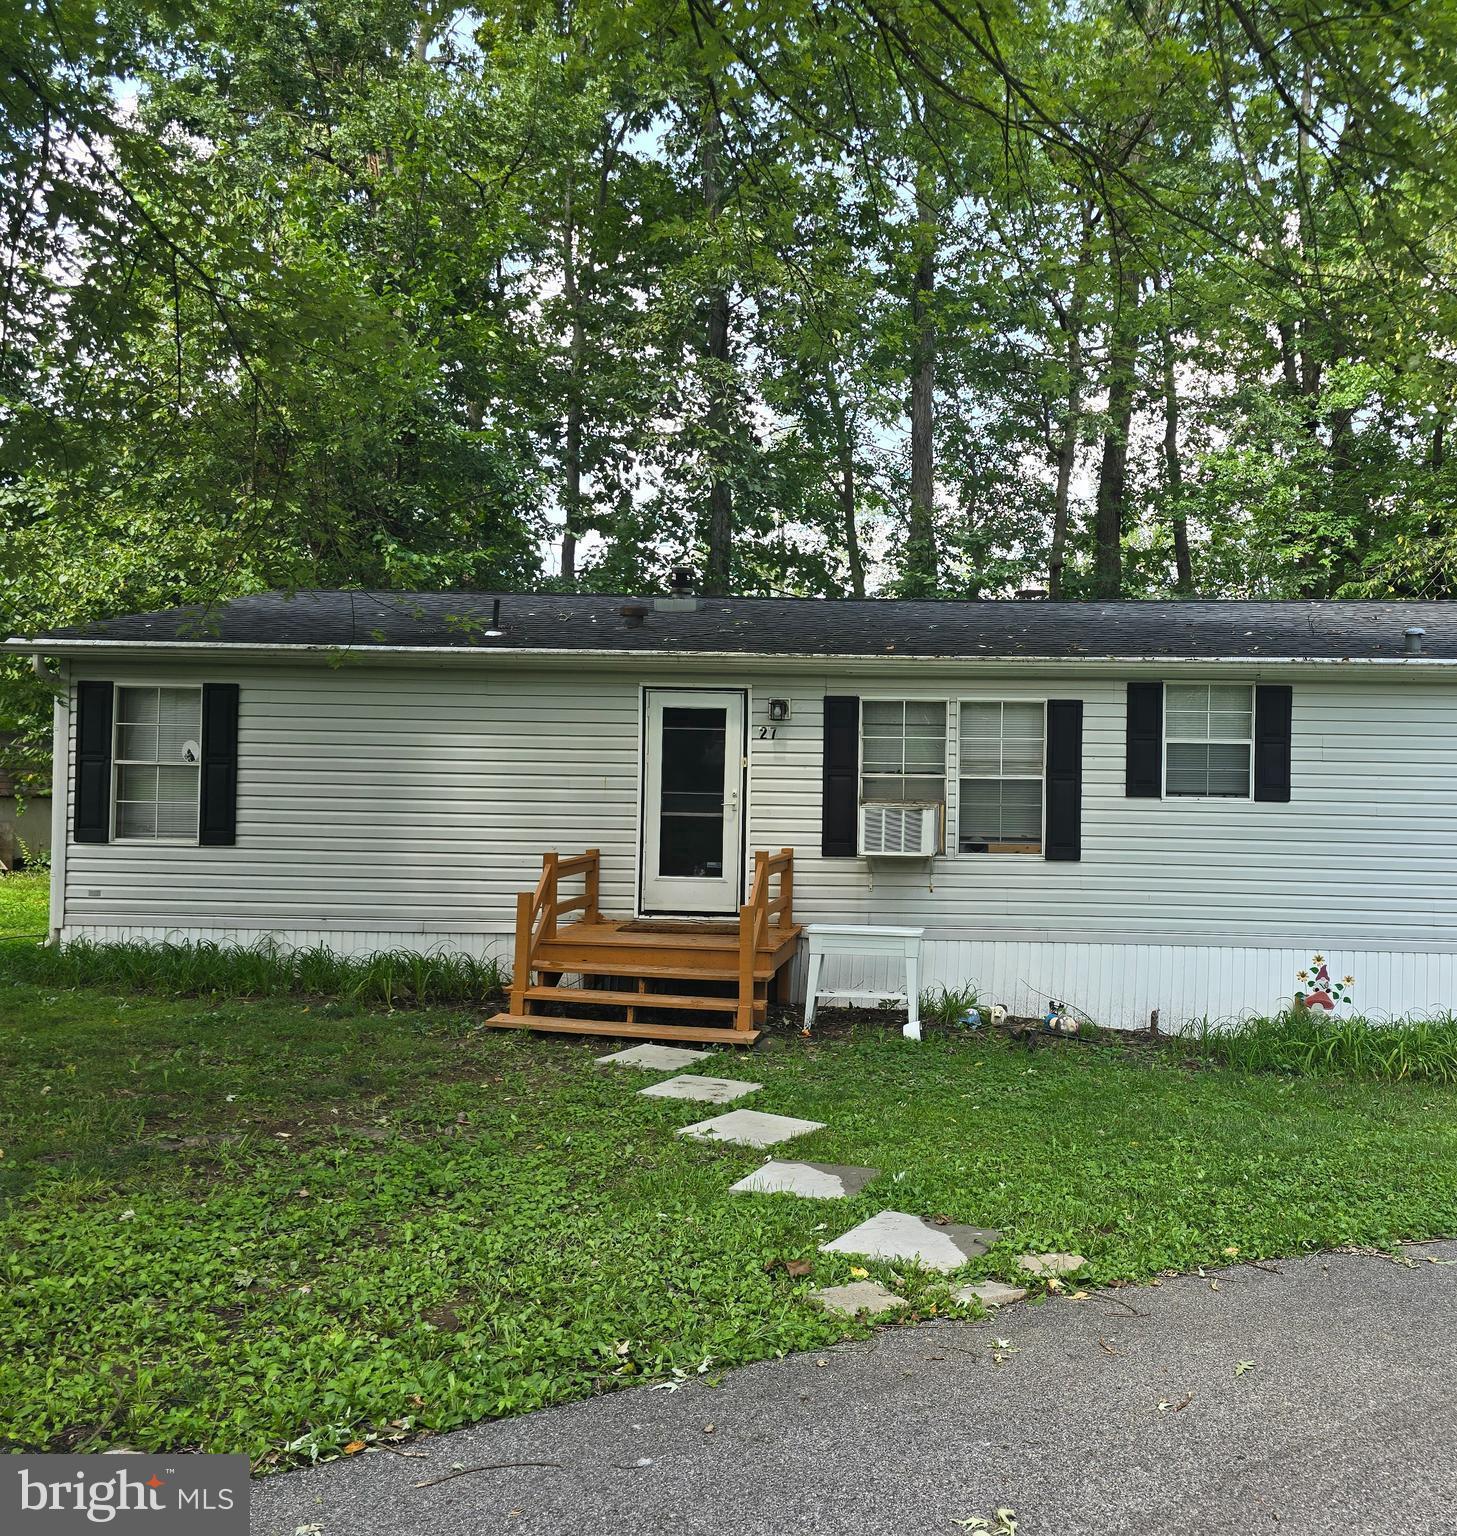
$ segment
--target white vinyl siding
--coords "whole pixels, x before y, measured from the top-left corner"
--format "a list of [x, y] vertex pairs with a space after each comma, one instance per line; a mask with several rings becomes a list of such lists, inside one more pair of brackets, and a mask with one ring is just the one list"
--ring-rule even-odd
[[1164, 689], [1165, 751], [1165, 793], [1170, 796], [1249, 798], [1252, 791], [1253, 725], [1253, 688], [1245, 685], [1168, 683]]
[[[1457, 683], [1430, 675], [1325, 671], [1294, 676], [1291, 802], [1214, 798], [1129, 799], [1124, 791], [1126, 677], [968, 667], [886, 672], [754, 662], [703, 667], [646, 658], [630, 666], [484, 666], [172, 665], [89, 661], [75, 675], [133, 682], [240, 682], [238, 840], [232, 848], [143, 842], [68, 845], [59, 920], [68, 936], [304, 935], [352, 949], [453, 943], [509, 958], [515, 894], [535, 884], [544, 850], [602, 849], [602, 906], [609, 914], [630, 915], [635, 896], [642, 686], [751, 687], [748, 849], [795, 848], [795, 913], [800, 921], [912, 924], [927, 929], [927, 984], [975, 981], [1013, 994], [1019, 981], [1093, 1009], [1091, 1000], [1125, 996], [1144, 1011], [1181, 999], [1216, 1018], [1294, 989], [1293, 956], [1322, 952], [1355, 977], [1359, 1007], [1447, 1007], [1452, 992], [1431, 992], [1457, 952]], [[899, 679], [906, 698], [1040, 703], [1051, 696], [1084, 700], [1082, 861], [948, 855], [905, 867], [820, 855], [824, 695], [887, 699]], [[947, 740], [947, 825], [959, 828], [960, 721]], [[792, 715], [763, 740], [769, 696], [790, 699]], [[1247, 956], [1268, 952], [1279, 958], [1253, 969]], [[1430, 967], [1399, 956], [1434, 954]]]
[[199, 687], [125, 686], [116, 689], [113, 755], [113, 836], [119, 840], [193, 841], [198, 837], [200, 780], [201, 691]]
[[960, 704], [959, 850], [965, 853], [1040, 852], [1042, 847], [1045, 708], [1041, 702], [967, 701]]
[[[823, 694], [886, 694], [883, 674], [840, 671], [794, 689], [792, 720], [771, 743], [751, 738], [750, 847], [796, 847], [796, 910], [804, 921], [923, 924], [930, 939], [1193, 945], [1392, 948], [1457, 947], [1457, 681], [1326, 674], [1294, 679], [1291, 803], [1218, 798], [1138, 799], [1125, 794], [1126, 678], [999, 673], [990, 666], [984, 672], [945, 670], [938, 679], [947, 697], [1084, 700], [1081, 860], [946, 855], [926, 866], [893, 866], [819, 855]], [[949, 778], [948, 826], [959, 827], [959, 760]], [[959, 730], [950, 745], [959, 759]]]
[[942, 802], [945, 797], [947, 703], [943, 700], [903, 700], [863, 699], [861, 705], [861, 797], [863, 801]]

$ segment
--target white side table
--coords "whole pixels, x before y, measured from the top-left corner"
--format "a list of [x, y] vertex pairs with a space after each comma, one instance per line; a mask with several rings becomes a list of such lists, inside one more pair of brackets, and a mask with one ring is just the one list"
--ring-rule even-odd
[[[886, 1001], [904, 1001], [908, 1016], [902, 1032], [907, 1039], [920, 1040], [919, 1001], [919, 956], [924, 930], [920, 928], [817, 924], [808, 924], [803, 931], [808, 943], [808, 965], [804, 1028], [807, 1034], [812, 1028], [819, 998], [838, 1000], [869, 997]], [[905, 968], [905, 992], [880, 992], [861, 989], [845, 991], [821, 989], [819, 984], [824, 957], [841, 954], [883, 954], [902, 958]]]

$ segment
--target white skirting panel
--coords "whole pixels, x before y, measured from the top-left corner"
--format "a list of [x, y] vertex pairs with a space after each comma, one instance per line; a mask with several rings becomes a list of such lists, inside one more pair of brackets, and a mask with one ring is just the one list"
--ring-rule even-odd
[[[1003, 1003], [1016, 1015], [1035, 1015], [1053, 998], [1070, 1003], [1104, 1025], [1143, 1028], [1157, 1007], [1163, 1028], [1203, 1018], [1218, 1022], [1275, 1011], [1291, 998], [1297, 986], [1296, 972], [1310, 966], [1310, 952], [1274, 948], [928, 939], [922, 951], [922, 987], [973, 988], [982, 1001]], [[80, 936], [96, 942], [149, 943], [203, 941], [245, 946], [269, 942], [292, 948], [322, 946], [350, 956], [388, 950], [466, 953], [510, 965], [513, 941], [511, 932], [439, 933], [379, 930], [186, 928], [74, 925], [63, 931], [63, 942]], [[1333, 977], [1354, 976], [1354, 1011], [1376, 1018], [1448, 1012], [1457, 996], [1457, 953], [1335, 950], [1323, 955]], [[827, 958], [822, 985], [841, 991], [897, 991], [902, 979], [894, 961], [880, 956]], [[793, 976], [796, 1001], [804, 980], [802, 963]]]
[[224, 946], [250, 947], [271, 944], [287, 949], [326, 948], [340, 955], [357, 956], [389, 951], [466, 953], [480, 959], [495, 957], [504, 967], [511, 963], [514, 938], [512, 932], [441, 932], [288, 928], [268, 929], [71, 924], [61, 932], [62, 944], [81, 937], [95, 943], [141, 943], [148, 944], [209, 942]]
[[[927, 939], [922, 952], [923, 987], [974, 988], [982, 1002], [1004, 1003], [1014, 1015], [1037, 1015], [1052, 998], [1071, 1004], [1103, 1025], [1127, 1028], [1146, 1028], [1152, 1009], [1159, 1009], [1162, 1028], [1202, 1019], [1217, 1022], [1276, 1011], [1291, 999], [1298, 985], [1296, 972], [1311, 967], [1312, 952], [1274, 948]], [[1332, 977], [1354, 976], [1353, 1007], [1340, 1010], [1378, 1018], [1442, 1013], [1453, 1009], [1457, 991], [1457, 954], [1446, 952], [1337, 951], [1323, 952]], [[893, 960], [835, 957], [836, 972], [823, 978], [826, 987], [875, 991], [894, 986]]]

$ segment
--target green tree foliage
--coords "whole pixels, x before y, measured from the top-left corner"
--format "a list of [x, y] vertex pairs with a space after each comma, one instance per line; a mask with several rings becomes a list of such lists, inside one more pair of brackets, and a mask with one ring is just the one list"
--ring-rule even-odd
[[[274, 586], [645, 588], [685, 561], [720, 591], [989, 596], [1048, 586], [1053, 596], [1453, 594], [1457, 308], [1449, 189], [1457, 182], [1457, 12], [1444, 0], [1323, 7], [1301, 0], [946, 5], [943, 0], [520, 0], [481, 12], [437, 0], [27, 1], [0, 16], [0, 607], [12, 630]], [[0, 697], [0, 726], [38, 723], [41, 692], [12, 668]]]

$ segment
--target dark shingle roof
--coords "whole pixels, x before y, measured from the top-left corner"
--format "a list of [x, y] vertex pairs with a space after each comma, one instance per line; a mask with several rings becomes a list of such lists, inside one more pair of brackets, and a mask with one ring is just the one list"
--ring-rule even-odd
[[[619, 596], [501, 594], [501, 636], [487, 636], [495, 593], [308, 592], [246, 596], [205, 608], [182, 608], [48, 631], [32, 638], [121, 643], [184, 641], [224, 646], [443, 647], [458, 650], [603, 650], [628, 654], [723, 653], [792, 656], [897, 656], [957, 658], [1121, 658], [1368, 659], [1400, 656], [1406, 627], [1424, 627], [1426, 657], [1457, 660], [1457, 603], [1358, 601], [1319, 602], [1165, 601], [1085, 603], [702, 598], [692, 611], [656, 607], [654, 600]], [[619, 611], [632, 602], [647, 606], [646, 620], [633, 628]]]

